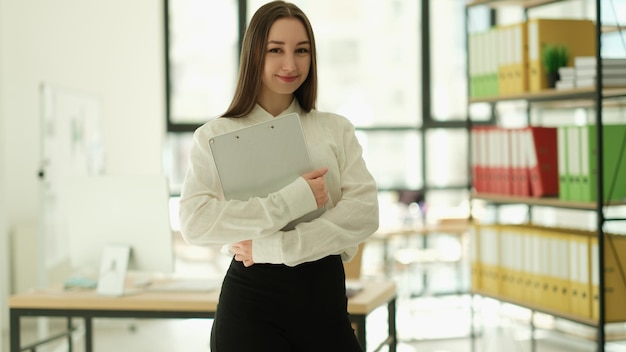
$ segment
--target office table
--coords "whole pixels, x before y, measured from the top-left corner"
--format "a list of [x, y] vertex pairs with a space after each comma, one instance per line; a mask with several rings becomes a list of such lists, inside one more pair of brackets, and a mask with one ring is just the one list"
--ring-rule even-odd
[[[220, 289], [208, 292], [163, 292], [144, 290], [130, 293], [120, 297], [99, 296], [94, 290], [64, 290], [61, 285], [43, 289], [34, 289], [27, 292], [9, 296], [10, 326], [10, 352], [17, 352], [25, 350], [36, 351], [30, 347], [21, 345], [21, 317], [67, 317], [67, 332], [43, 341], [49, 341], [55, 338], [67, 337], [70, 352], [72, 351], [72, 318], [80, 318], [84, 319], [85, 341], [85, 352], [93, 352], [93, 318], [159, 318], [176, 319], [199, 318], [213, 318], [216, 310]], [[348, 299], [348, 310], [359, 341], [366, 351], [366, 316], [377, 308], [386, 304], [388, 312], [388, 337], [374, 350], [379, 351], [383, 346], [388, 345], [391, 352], [395, 352], [397, 342], [395, 318], [396, 304], [396, 284], [390, 280], [383, 281], [367, 281], [359, 282], [363, 289]], [[37, 345], [40, 341], [29, 346]]]
[[438, 234], [445, 234], [459, 236], [459, 241], [469, 230], [469, 226], [467, 222], [452, 222], [450, 223], [442, 223], [413, 226], [406, 226], [390, 228], [381, 227], [370, 239], [370, 241], [382, 241], [383, 251], [383, 262], [385, 277], [390, 279], [392, 276], [391, 269], [393, 265], [390, 254], [389, 243], [390, 239], [394, 237], [406, 237], [419, 235], [425, 238], [431, 235]]

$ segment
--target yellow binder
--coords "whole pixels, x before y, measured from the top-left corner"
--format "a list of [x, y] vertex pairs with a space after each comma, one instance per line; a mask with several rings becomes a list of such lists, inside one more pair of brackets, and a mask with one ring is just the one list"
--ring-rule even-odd
[[497, 226], [489, 225], [481, 226], [480, 235], [480, 249], [482, 273], [483, 273], [481, 285], [484, 292], [495, 295], [499, 294], [500, 269], [499, 240], [499, 229]]
[[515, 254], [516, 249], [514, 245], [514, 239], [513, 228], [510, 226], [500, 225], [499, 246], [498, 250], [501, 259], [500, 264], [499, 291], [501, 296], [510, 299], [517, 299], [516, 295], [515, 282], [516, 277], [514, 268]]
[[599, 320], [599, 279], [600, 275], [599, 270], [599, 254], [598, 239], [595, 235], [590, 238], [590, 258], [589, 256], [590, 264], [589, 266], [590, 270], [589, 276], [591, 281], [590, 290], [591, 318], [595, 320]]
[[472, 291], [482, 291], [482, 273], [480, 255], [480, 226], [474, 223], [470, 228], [469, 235], [470, 247], [469, 252], [471, 271], [471, 287]]
[[520, 294], [520, 300], [525, 303], [534, 304], [533, 282], [534, 276], [534, 263], [536, 262], [534, 242], [535, 235], [528, 229], [524, 229], [520, 234], [523, 244], [522, 272], [521, 276], [522, 280], [522, 286]]
[[578, 307], [580, 315], [584, 317], [592, 317], [591, 308], [592, 294], [591, 290], [592, 282], [592, 260], [597, 259], [597, 257], [592, 259], [591, 236], [582, 236], [579, 240], [579, 252], [578, 252], [580, 263], [579, 271], [581, 276], [579, 284], [577, 285], [578, 289]]
[[[626, 279], [624, 270], [626, 267], [626, 235], [613, 235], [605, 234], [604, 249], [604, 265], [605, 263], [604, 277], [605, 318], [606, 322], [620, 322], [626, 320]], [[599, 288], [598, 251], [598, 238], [595, 236], [591, 238], [592, 256], [593, 263], [591, 267], [593, 268], [592, 277], [592, 318], [596, 320], [599, 319], [599, 298], [600, 292]]]
[[547, 83], [546, 72], [542, 62], [542, 58], [543, 50], [546, 45], [562, 45], [566, 46], [570, 54], [570, 59], [567, 66], [573, 66], [573, 58], [577, 56], [590, 56], [595, 54], [596, 47], [595, 36], [595, 24], [590, 20], [560, 19], [530, 19], [527, 24], [528, 42], [529, 84], [529, 91], [534, 92], [547, 89]]
[[541, 235], [537, 229], [529, 230], [530, 242], [532, 255], [531, 274], [530, 272], [531, 284], [530, 290], [527, 292], [531, 304], [540, 305], [543, 297], [542, 293], [543, 289], [542, 284], [542, 266], [543, 262], [542, 257], [545, 253], [542, 253], [543, 244]]
[[553, 303], [551, 308], [564, 313], [570, 312], [570, 298], [569, 294], [571, 287], [569, 279], [569, 253], [568, 238], [565, 232], [555, 229], [549, 231], [548, 235], [550, 239], [551, 247], [551, 266], [552, 278], [550, 295]]

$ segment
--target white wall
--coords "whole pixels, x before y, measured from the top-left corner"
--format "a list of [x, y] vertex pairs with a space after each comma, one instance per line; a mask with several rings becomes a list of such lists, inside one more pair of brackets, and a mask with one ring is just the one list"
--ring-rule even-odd
[[[9, 345], [2, 340], [7, 336], [8, 326], [7, 298], [9, 290], [9, 272], [8, 268], [9, 260], [9, 255], [8, 232], [6, 222], [6, 201], [5, 170], [7, 170], [5, 163], [6, 157], [5, 151], [6, 149], [5, 144], [4, 111], [3, 97], [4, 83], [0, 79], [0, 346]], [[3, 40], [4, 26], [4, 3], [0, 0], [0, 78], [4, 76], [3, 71], [3, 49], [1, 44]]]
[[38, 89], [41, 81], [85, 92], [99, 98], [102, 104], [105, 171], [111, 174], [142, 173], [162, 173], [162, 147], [165, 127], [164, 108], [164, 76], [163, 3], [156, 0], [0, 0], [0, 200], [0, 213], [6, 217], [0, 218], [0, 261], [7, 257], [1, 252], [8, 249], [3, 241], [19, 225], [37, 225], [39, 208], [39, 182], [37, 176], [40, 158], [39, 111]]

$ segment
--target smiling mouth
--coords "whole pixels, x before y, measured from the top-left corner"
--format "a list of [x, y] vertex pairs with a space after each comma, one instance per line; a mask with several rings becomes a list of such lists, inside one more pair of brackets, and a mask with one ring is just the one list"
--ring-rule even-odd
[[298, 76], [282, 76], [278, 75], [277, 77], [282, 81], [289, 83], [296, 81], [296, 80]]

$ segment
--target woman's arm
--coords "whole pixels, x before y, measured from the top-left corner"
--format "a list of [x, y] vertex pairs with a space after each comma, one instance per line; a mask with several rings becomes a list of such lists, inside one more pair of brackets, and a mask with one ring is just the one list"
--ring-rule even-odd
[[181, 233], [189, 243], [199, 245], [232, 243], [244, 240], [257, 238], [278, 231], [290, 221], [316, 209], [317, 205], [316, 200], [307, 181], [302, 178], [297, 179], [286, 187], [263, 198], [254, 198], [248, 201], [224, 200], [219, 180], [209, 148], [209, 133], [201, 127], [194, 135], [190, 152], [189, 167], [181, 190], [180, 209]]
[[[294, 265], [319, 259], [331, 254], [342, 254], [346, 260], [354, 255], [356, 247], [378, 229], [378, 195], [375, 181], [368, 170], [362, 157], [362, 149], [356, 137], [354, 129], [347, 119], [335, 116], [325, 128], [317, 131], [317, 134], [307, 135], [310, 144], [317, 144], [318, 162], [328, 162], [329, 171], [326, 178], [331, 198], [327, 205], [327, 211], [318, 218], [312, 221], [298, 224], [293, 231], [279, 232], [256, 238], [252, 241], [254, 263], [283, 263], [289, 265]], [[332, 119], [328, 116], [317, 116], [309, 118]], [[318, 146], [322, 144], [326, 144], [322, 149]], [[303, 123], [308, 123], [304, 118]]]

